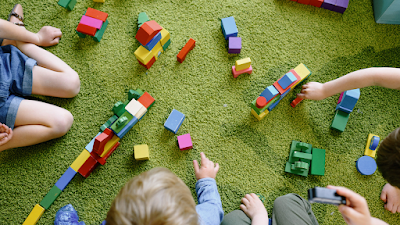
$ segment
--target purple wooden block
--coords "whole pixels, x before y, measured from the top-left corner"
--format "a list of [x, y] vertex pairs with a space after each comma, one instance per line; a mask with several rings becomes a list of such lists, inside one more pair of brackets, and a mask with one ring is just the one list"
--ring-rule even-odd
[[324, 0], [323, 4], [322, 2], [321, 8], [327, 9], [333, 11], [334, 11], [333, 8], [334, 10], [337, 0]]
[[239, 37], [229, 37], [228, 49], [228, 53], [235, 54], [239, 54], [241, 49], [241, 38]]
[[343, 14], [346, 9], [347, 9], [349, 2], [349, 0], [337, 0], [336, 6], [337, 10], [335, 11]]
[[80, 21], [81, 24], [84, 24], [95, 28], [99, 30], [101, 29], [103, 22], [103, 21], [90, 17], [83, 15]]

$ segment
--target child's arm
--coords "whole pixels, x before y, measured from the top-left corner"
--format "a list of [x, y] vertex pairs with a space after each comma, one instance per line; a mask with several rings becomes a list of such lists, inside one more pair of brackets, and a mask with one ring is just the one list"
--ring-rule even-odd
[[199, 204], [196, 206], [196, 210], [200, 217], [203, 223], [209, 225], [219, 225], [223, 218], [224, 213], [222, 207], [221, 199], [218, 191], [215, 179], [217, 173], [219, 169], [219, 164], [217, 163], [215, 164], [207, 158], [206, 158], [205, 154], [201, 152], [201, 168], [196, 160], [194, 160], [193, 163], [196, 179], [198, 180], [196, 184], [196, 191]]
[[379, 86], [394, 89], [400, 89], [400, 69], [396, 68], [382, 67], [374, 67], [370, 68], [358, 70], [336, 79], [323, 84], [316, 82], [311, 82], [303, 85], [301, 92], [296, 96], [306, 99], [317, 100], [321, 100], [344, 91], [353, 89], [366, 87], [371, 86]]
[[252, 193], [250, 194], [246, 194], [244, 198], [240, 199], [243, 204], [240, 205], [240, 207], [245, 214], [250, 218], [252, 222], [250, 223], [253, 225], [268, 225], [269, 223], [268, 214], [262, 202], [258, 197], [256, 194]]
[[62, 34], [60, 29], [48, 26], [42, 27], [40, 31], [36, 34], [31, 32], [20, 26], [17, 26], [14, 24], [5, 20], [0, 19], [0, 38], [13, 40], [31, 43], [35, 44], [39, 46], [49, 46], [57, 44]]
[[400, 214], [400, 189], [387, 183], [382, 189], [381, 198], [385, 203], [384, 208], [393, 213], [399, 212]]

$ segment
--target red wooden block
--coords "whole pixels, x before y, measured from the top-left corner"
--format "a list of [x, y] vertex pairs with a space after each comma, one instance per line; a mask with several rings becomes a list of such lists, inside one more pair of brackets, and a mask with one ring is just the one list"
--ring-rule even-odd
[[77, 28], [76, 30], [81, 33], [88, 35], [93, 36], [96, 34], [97, 30], [96, 28], [83, 24], [79, 23]]
[[296, 105], [297, 107], [297, 103], [298, 105], [303, 99], [299, 97], [298, 97], [292, 101], [290, 105], [294, 108]]
[[181, 50], [178, 54], [177, 56], [177, 60], [181, 63], [185, 60], [186, 56], [190, 50], [191, 51], [195, 46], [195, 40], [191, 38], [189, 40]]
[[310, 2], [310, 0], [298, 0], [297, 2], [299, 3], [308, 5]]
[[107, 20], [108, 14], [104, 12], [91, 8], [88, 8], [85, 14], [87, 16], [97, 19], [102, 20], [104, 22]]
[[88, 159], [85, 162], [79, 169], [78, 171], [83, 177], [87, 178], [90, 174], [96, 167], [98, 162], [91, 154]]
[[146, 65], [142, 63], [138, 60], [138, 61], [140, 64], [148, 69], [151, 68], [151, 67], [154, 63], [156, 60], [154, 56]]
[[153, 20], [143, 23], [140, 27], [135, 37], [144, 47], [158, 32], [162, 31], [162, 27]]
[[309, 6], [310, 5], [312, 5], [316, 7], [321, 7], [321, 6], [324, 1], [325, 0], [310, 0]]
[[141, 103], [144, 107], [148, 108], [152, 105], [155, 100], [148, 92], [145, 92], [137, 101]]
[[106, 161], [108, 158], [120, 144], [120, 142], [117, 142], [104, 157], [98, 159], [98, 162], [102, 165], [103, 165], [107, 162]]
[[106, 128], [100, 135], [95, 138], [95, 141], [93, 147], [93, 152], [98, 153], [96, 154], [101, 155], [104, 151], [104, 147], [108, 141], [112, 138], [114, 134], [112, 130], [108, 128]]
[[260, 109], [264, 108], [267, 104], [267, 101], [265, 97], [261, 96], [259, 96], [256, 101], [256, 107]]

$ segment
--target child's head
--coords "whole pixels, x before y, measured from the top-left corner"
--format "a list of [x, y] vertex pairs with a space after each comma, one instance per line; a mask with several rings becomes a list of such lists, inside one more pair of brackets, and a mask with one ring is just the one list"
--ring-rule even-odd
[[400, 128], [397, 128], [386, 137], [381, 143], [377, 152], [377, 156], [376, 160], [378, 168], [384, 178], [393, 186], [400, 188], [400, 175], [399, 177], [400, 171]]
[[108, 213], [106, 219], [107, 225], [170, 225], [174, 224], [179, 225], [198, 225], [198, 215], [195, 209], [196, 205], [189, 189], [182, 180], [169, 170], [165, 168], [154, 168], [131, 179], [120, 191], [114, 200]]

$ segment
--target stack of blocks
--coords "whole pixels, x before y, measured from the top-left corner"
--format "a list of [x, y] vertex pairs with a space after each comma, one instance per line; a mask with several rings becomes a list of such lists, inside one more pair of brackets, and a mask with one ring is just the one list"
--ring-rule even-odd
[[364, 156], [360, 157], [356, 162], [356, 167], [359, 173], [363, 175], [371, 175], [376, 171], [377, 167], [377, 165], [374, 159], [375, 158], [376, 150], [380, 140], [379, 136], [373, 134], [369, 134], [368, 137], [367, 142], [364, 153]]
[[[175, 134], [177, 133], [182, 123], [185, 118], [184, 114], [174, 109], [173, 109], [169, 116], [164, 124], [164, 127]], [[181, 135], [177, 137], [178, 145], [181, 151], [182, 150], [188, 150], [193, 148], [193, 146], [190, 134], [189, 133], [187, 134]]]
[[63, 7], [71, 11], [72, 11], [74, 7], [77, 2], [77, 0], [59, 0], [58, 4]]
[[239, 54], [241, 51], [242, 46], [241, 45], [241, 38], [236, 36], [238, 36], [238, 29], [236, 25], [235, 20], [233, 16], [221, 19], [221, 26], [222, 30], [225, 40], [228, 40], [228, 53], [233, 54]]
[[238, 60], [235, 62], [235, 66], [232, 66], [232, 73], [234, 78], [236, 78], [240, 75], [244, 73], [252, 74], [253, 69], [251, 65], [251, 59], [249, 58], [243, 58], [245, 59]]
[[138, 31], [136, 34], [135, 38], [139, 41], [140, 45], [134, 54], [140, 64], [148, 69], [150, 68], [163, 52], [167, 49], [171, 42], [169, 32], [165, 29], [160, 26], [156, 21], [149, 19], [146, 13], [143, 12], [138, 15]]
[[86, 37], [86, 35], [92, 36], [95, 41], [100, 42], [108, 24], [108, 14], [92, 8], [88, 8], [84, 15], [82, 17], [80, 21], [76, 30], [76, 34], [77, 33], [79, 37], [84, 38]]
[[349, 116], [358, 100], [360, 96], [360, 89], [352, 89], [354, 90], [349, 90], [341, 93], [338, 102], [336, 109], [335, 115], [331, 125], [331, 128], [335, 129], [339, 131], [343, 132], [347, 124], [349, 117]]
[[195, 46], [195, 40], [191, 38], [189, 40], [181, 50], [178, 54], [177, 57], [177, 61], [181, 63], [185, 60], [186, 57], [190, 50], [191, 51]]
[[[137, 123], [138, 119], [140, 120], [150, 107], [154, 104], [155, 100], [150, 94], [139, 89], [135, 90], [130, 90], [128, 94], [128, 100], [123, 103], [121, 102], [117, 102], [112, 109], [115, 115], [110, 118], [107, 122], [100, 127], [100, 131], [89, 143], [72, 164], [50, 190], [39, 204], [37, 204], [26, 219], [23, 225], [34, 225], [39, 219], [46, 208], [47, 210], [78, 172], [86, 179], [99, 164], [104, 165], [109, 157], [120, 144], [120, 139]], [[146, 155], [142, 154], [140, 159], [146, 159]], [[147, 160], [148, 158], [148, 149], [147, 151]]]
[[[305, 143], [296, 141], [292, 141], [290, 149], [289, 161], [286, 164], [285, 168], [285, 172], [303, 176], [307, 177], [310, 171], [311, 175], [324, 175], [325, 169], [325, 149], [312, 148], [312, 145]], [[311, 171], [309, 170], [311, 165]]]
[[302, 4], [310, 5], [314, 5], [313, 6], [322, 8], [341, 13], [343, 14], [347, 8], [349, 3], [349, 0], [291, 0]]
[[259, 120], [263, 119], [270, 111], [274, 109], [279, 102], [295, 87], [299, 84], [310, 75], [311, 75], [311, 71], [303, 64], [299, 64], [296, 68], [291, 70], [283, 76], [277, 81], [272, 85], [267, 87], [251, 104], [251, 114]]

